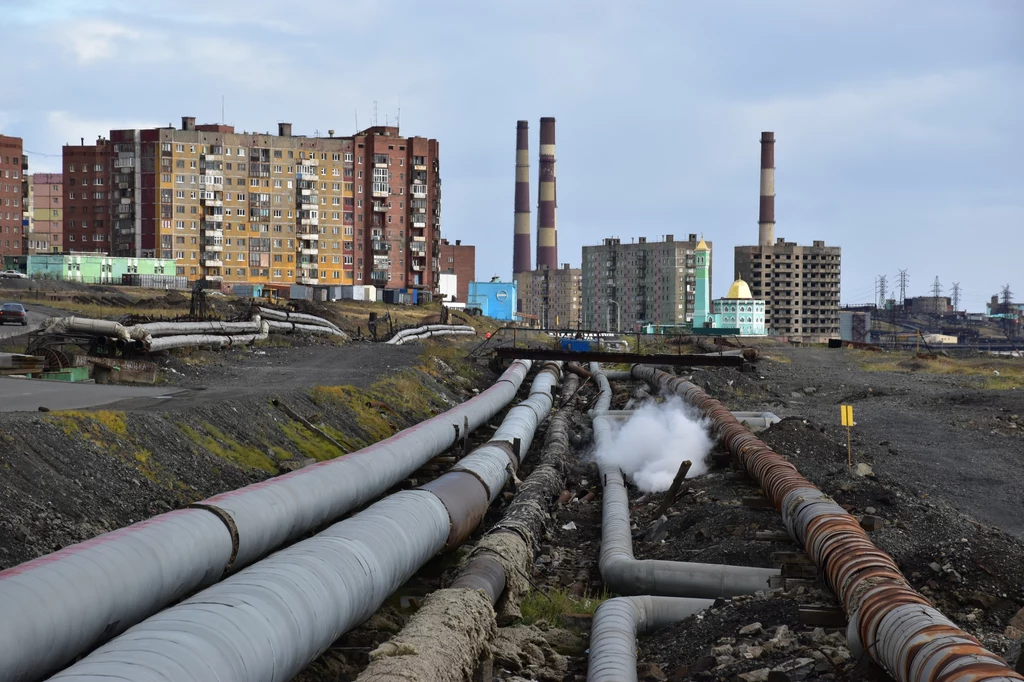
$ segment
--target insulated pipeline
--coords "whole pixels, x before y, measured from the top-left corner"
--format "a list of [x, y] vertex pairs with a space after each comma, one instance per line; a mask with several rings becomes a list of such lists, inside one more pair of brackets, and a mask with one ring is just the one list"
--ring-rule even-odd
[[[436, 553], [459, 542], [451, 537], [457, 528], [468, 527], [467, 519], [481, 519], [489, 504], [481, 480], [458, 469], [421, 488], [396, 493], [311, 538], [280, 551], [192, 597], [145, 620], [54, 677], [77, 682], [107, 682], [118, 679], [157, 682], [286, 682], [319, 656], [341, 635], [369, 618], [388, 597]], [[495, 436], [529, 439], [539, 424], [546, 394], [549, 411], [551, 386], [558, 381], [558, 366], [548, 365], [535, 377], [529, 398], [509, 412]], [[507, 468], [511, 463], [506, 450], [487, 448], [493, 441], [472, 453], [479, 463], [487, 456]], [[464, 499], [477, 499], [474, 505], [460, 505]]]
[[803, 545], [812, 561], [821, 569], [830, 588], [836, 593], [849, 618], [847, 634], [854, 657], [867, 654], [900, 682], [959, 682], [1024, 680], [1024, 676], [1012, 671], [1003, 660], [985, 648], [978, 640], [956, 626], [908, 584], [892, 557], [875, 546], [854, 518], [799, 473], [796, 468], [738, 422], [724, 405], [687, 380], [639, 364], [632, 368], [633, 376], [667, 393], [674, 393], [702, 411], [714, 424], [719, 437], [755, 479], [779, 511], [791, 536]]
[[[777, 570], [751, 567], [658, 560], [636, 560], [633, 551], [628, 492], [620, 469], [616, 464], [597, 458], [603, 490], [602, 515], [602, 535], [599, 566], [603, 581], [616, 593], [686, 597], [729, 597], [769, 589], [769, 578], [779, 575]], [[609, 419], [601, 415], [610, 407], [611, 391], [607, 377], [592, 366], [601, 394], [596, 407], [593, 421], [595, 441], [599, 448], [611, 438], [613, 427]]]
[[333, 323], [323, 318], [308, 314], [298, 313], [259, 306], [257, 309], [259, 315], [264, 319], [300, 323], [321, 326], [325, 326], [343, 334], [342, 330]]
[[592, 623], [587, 678], [588, 682], [629, 682], [637, 680], [637, 665], [636, 642], [637, 635], [647, 633], [683, 619], [713, 605], [714, 600], [667, 597], [638, 596], [613, 598], [603, 603], [595, 612]]
[[246, 566], [279, 546], [329, 522], [375, 498], [455, 443], [467, 422], [471, 431], [487, 422], [514, 398], [532, 363], [518, 360], [489, 388], [466, 403], [357, 452], [207, 499], [197, 508], [177, 510], [63, 549], [0, 573], [0, 681], [33, 680], [121, 632], [162, 607], [221, 579], [228, 569]]
[[408, 341], [415, 340], [422, 338], [428, 338], [432, 335], [455, 334], [475, 334], [476, 330], [472, 326], [466, 325], [450, 325], [434, 324], [401, 330], [385, 343], [389, 345], [401, 345]]

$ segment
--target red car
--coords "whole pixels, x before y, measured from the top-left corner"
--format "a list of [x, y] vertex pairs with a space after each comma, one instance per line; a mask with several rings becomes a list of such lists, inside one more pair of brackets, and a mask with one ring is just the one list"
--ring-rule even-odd
[[0, 325], [5, 324], [9, 322], [26, 326], [27, 324], [27, 312], [23, 305], [18, 303], [5, 303], [0, 309]]

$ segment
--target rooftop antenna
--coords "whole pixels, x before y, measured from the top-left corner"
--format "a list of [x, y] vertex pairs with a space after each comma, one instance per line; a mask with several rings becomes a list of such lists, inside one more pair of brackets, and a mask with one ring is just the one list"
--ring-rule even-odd
[[225, 114], [225, 97], [222, 93], [222, 108], [221, 123], [224, 124], [226, 123]]
[[359, 130], [358, 118], [358, 114], [357, 109], [354, 108], [355, 128], [356, 132], [360, 131]]
[[373, 105], [373, 121], [372, 125], [377, 127], [378, 123], [378, 115], [377, 102], [378, 101], [374, 100]]
[[399, 104], [396, 123], [396, 127], [399, 128], [399, 132], [400, 130], [400, 126], [401, 108]]

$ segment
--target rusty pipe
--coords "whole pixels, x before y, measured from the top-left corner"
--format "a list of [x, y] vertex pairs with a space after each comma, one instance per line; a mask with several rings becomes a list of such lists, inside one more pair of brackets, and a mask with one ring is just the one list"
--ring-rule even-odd
[[828, 585], [835, 592], [849, 618], [847, 635], [854, 658], [865, 653], [900, 682], [948, 682], [1024, 680], [1024, 676], [1012, 671], [1005, 662], [939, 612], [907, 582], [892, 557], [875, 546], [856, 520], [737, 420], [724, 405], [687, 380], [643, 365], [634, 365], [632, 375], [665, 393], [674, 393], [709, 417], [718, 436], [758, 483], [779, 512], [790, 535], [803, 545], [812, 561], [821, 569]]

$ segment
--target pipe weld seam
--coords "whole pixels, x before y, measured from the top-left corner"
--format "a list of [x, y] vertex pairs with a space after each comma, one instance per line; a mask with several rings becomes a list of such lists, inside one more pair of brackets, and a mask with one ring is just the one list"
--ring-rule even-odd
[[482, 477], [474, 471], [456, 466], [449, 471], [456, 472], [466, 473], [471, 475], [478, 480], [483, 487], [486, 493], [487, 499], [491, 500], [491, 491], [489, 487]]
[[239, 549], [240, 543], [240, 539], [238, 529], [234, 520], [227, 511], [215, 505], [200, 503], [193, 503], [188, 505], [188, 508], [204, 510], [210, 512], [220, 519], [228, 530], [231, 539], [232, 549], [223, 574], [226, 575], [231, 571]]

